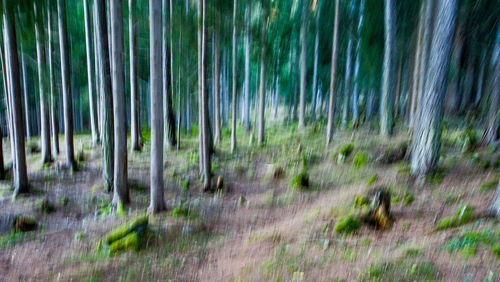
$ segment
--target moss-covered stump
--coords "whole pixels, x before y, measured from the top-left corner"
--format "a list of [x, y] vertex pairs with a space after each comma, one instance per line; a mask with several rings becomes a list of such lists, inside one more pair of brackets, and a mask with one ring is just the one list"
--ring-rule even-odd
[[378, 187], [373, 190], [369, 191], [366, 198], [368, 199], [368, 210], [362, 217], [363, 221], [369, 224], [374, 226], [378, 229], [385, 230], [391, 227], [394, 220], [390, 212], [391, 195], [388, 190], [384, 187]]
[[140, 248], [140, 242], [141, 237], [148, 228], [148, 216], [144, 215], [137, 218], [126, 224], [120, 226], [114, 229], [105, 235], [99, 242], [98, 247], [98, 251], [107, 251], [111, 255], [130, 250], [138, 251]]
[[406, 157], [408, 151], [409, 143], [408, 141], [396, 145], [395, 147], [391, 147], [391, 146], [387, 148], [378, 156], [376, 160], [378, 163], [385, 164], [392, 164], [398, 162], [402, 160]]
[[33, 217], [29, 216], [17, 215], [16, 217], [15, 215], [12, 225], [12, 233], [27, 232], [36, 230], [36, 229], [38, 225], [36, 221]]

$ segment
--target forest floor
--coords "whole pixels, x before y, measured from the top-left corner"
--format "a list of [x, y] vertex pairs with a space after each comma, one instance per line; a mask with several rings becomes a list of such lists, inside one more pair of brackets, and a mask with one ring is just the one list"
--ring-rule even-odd
[[[268, 125], [266, 145], [259, 148], [251, 144], [249, 135], [238, 130], [238, 151], [230, 155], [229, 132], [224, 130], [221, 144], [217, 145], [213, 160], [214, 179], [221, 175], [224, 180], [224, 190], [209, 194], [200, 192], [198, 181], [198, 149], [196, 128], [189, 136], [182, 134], [180, 150], [165, 153], [165, 171], [167, 211], [149, 217], [148, 239], [137, 252], [131, 251], [112, 256], [97, 250], [99, 239], [114, 228], [144, 213], [149, 203], [149, 148], [148, 132], [143, 133], [145, 141], [142, 152], [128, 154], [128, 175], [132, 202], [121, 216], [108, 212], [112, 194], [105, 193], [101, 174], [101, 148], [92, 146], [89, 135], [75, 135], [75, 149], [85, 156], [79, 163], [79, 169], [73, 172], [59, 168], [64, 159], [64, 151], [53, 165], [42, 167], [39, 154], [28, 154], [29, 179], [34, 192], [12, 199], [11, 181], [2, 181], [0, 185], [0, 281], [156, 281], [160, 280], [191, 281], [423, 281], [500, 281], [500, 257], [493, 253], [492, 246], [500, 244], [500, 226], [496, 220], [481, 218], [470, 221], [458, 227], [435, 231], [436, 223], [468, 204], [479, 214], [489, 206], [496, 185], [492, 184], [500, 175], [500, 169], [484, 164], [496, 154], [492, 148], [479, 148], [469, 153], [461, 153], [465, 134], [459, 131], [445, 131], [439, 172], [418, 186], [409, 174], [409, 164], [404, 160], [381, 163], [380, 156], [408, 140], [407, 130], [399, 126], [390, 141], [379, 137], [376, 130], [365, 127], [356, 130], [336, 131], [331, 148], [325, 150], [323, 133], [319, 125], [307, 127], [304, 134], [296, 132], [296, 124], [284, 125], [280, 122]], [[337, 234], [333, 227], [348, 214], [356, 214], [355, 197], [379, 186], [386, 186], [392, 194], [391, 207], [394, 223], [390, 229], [383, 231], [364, 224], [351, 234]], [[34, 216], [39, 225], [37, 231], [11, 234], [12, 219], [19, 214]], [[303, 150], [310, 184], [306, 189], [293, 189], [293, 179], [300, 171]], [[337, 160], [339, 150], [347, 143], [354, 144], [354, 151], [342, 162]], [[46, 197], [56, 208], [52, 213], [41, 213], [39, 205]], [[10, 160], [10, 149], [8, 143], [4, 147], [4, 156]]]

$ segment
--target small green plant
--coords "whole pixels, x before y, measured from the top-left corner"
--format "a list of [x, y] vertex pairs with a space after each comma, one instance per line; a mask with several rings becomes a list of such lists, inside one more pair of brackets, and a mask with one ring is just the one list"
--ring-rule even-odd
[[436, 229], [439, 230], [443, 230], [445, 229], [457, 227], [464, 224], [469, 222], [472, 218], [473, 210], [474, 212], [473, 208], [468, 205], [464, 205], [459, 208], [459, 209], [455, 215], [453, 216], [442, 219], [437, 225]]
[[417, 257], [420, 253], [420, 250], [416, 248], [409, 248], [404, 251], [404, 256], [408, 258], [413, 258]]
[[499, 258], [500, 258], [500, 243], [496, 243], [498, 244], [493, 245], [491, 249], [491, 252]]
[[374, 263], [367, 268], [364, 274], [360, 277], [362, 281], [433, 281], [437, 280], [438, 272], [434, 265], [430, 262], [426, 262], [400, 259], [394, 261], [383, 263]]
[[351, 143], [347, 143], [349, 144], [345, 144], [339, 151], [337, 162], [339, 163], [343, 163], [351, 154], [354, 150], [354, 145]]
[[308, 171], [302, 171], [293, 177], [293, 178], [291, 182], [291, 187], [300, 190], [304, 190], [308, 188], [309, 186], [309, 176], [307, 172]]
[[496, 178], [494, 179], [489, 181], [482, 184], [481, 183], [480, 190], [483, 191], [489, 191], [495, 189], [498, 184], [499, 180], [500, 179]]
[[359, 218], [355, 216], [351, 215], [348, 216], [342, 219], [335, 225], [334, 230], [336, 233], [343, 234], [349, 234], [357, 230], [361, 227], [361, 222]]
[[35, 207], [37, 211], [42, 213], [44, 214], [48, 214], [54, 211], [54, 206], [49, 202], [50, 201], [46, 198], [38, 200], [35, 204]]
[[379, 175], [375, 174], [371, 176], [368, 181], [366, 186], [369, 187], [378, 180], [378, 176]]
[[407, 194], [404, 199], [404, 203], [403, 201], [404, 206], [407, 206], [413, 203], [414, 199], [413, 195], [411, 194]]
[[368, 205], [368, 198], [364, 196], [356, 195], [354, 199], [354, 207], [364, 207]]
[[59, 199], [59, 204], [63, 207], [67, 206], [67, 205], [69, 201], [67, 197], [61, 196]]
[[368, 159], [368, 154], [365, 152], [361, 152], [355, 155], [353, 162], [353, 167], [355, 168], [359, 168], [363, 167], [366, 163]]

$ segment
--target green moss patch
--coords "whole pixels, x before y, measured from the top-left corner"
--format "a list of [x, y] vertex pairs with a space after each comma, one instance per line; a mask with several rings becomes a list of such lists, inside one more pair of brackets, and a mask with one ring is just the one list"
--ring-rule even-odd
[[351, 143], [347, 143], [349, 144], [345, 144], [339, 151], [337, 161], [338, 163], [342, 163], [351, 155], [354, 150], [354, 145]]
[[140, 247], [140, 236], [147, 230], [148, 226], [148, 216], [144, 215], [137, 218], [126, 224], [120, 226], [114, 229], [103, 237], [99, 242], [98, 247], [98, 251], [104, 250], [109, 252], [109, 254], [116, 254], [123, 251], [132, 250], [137, 251]]
[[365, 152], [361, 152], [355, 155], [353, 162], [353, 167], [355, 168], [359, 168], [363, 167], [366, 163], [368, 159], [368, 154]]
[[497, 178], [490, 181], [486, 182], [482, 184], [481, 183], [480, 190], [483, 191], [488, 191], [492, 190], [496, 188], [499, 182], [499, 179]]
[[474, 211], [473, 208], [468, 205], [464, 205], [459, 208], [459, 209], [454, 216], [449, 217], [445, 218], [438, 222], [437, 226], [436, 227], [437, 230], [443, 230], [445, 229], [457, 227], [464, 224], [469, 222], [472, 218], [472, 215]]
[[361, 227], [361, 221], [358, 217], [351, 215], [348, 216], [342, 219], [335, 225], [334, 230], [336, 233], [343, 234], [349, 234], [357, 230]]

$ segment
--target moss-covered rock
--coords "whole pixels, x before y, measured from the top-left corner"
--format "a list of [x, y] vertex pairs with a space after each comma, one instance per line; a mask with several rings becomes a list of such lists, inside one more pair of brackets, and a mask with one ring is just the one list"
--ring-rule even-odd
[[144, 215], [139, 217], [128, 223], [116, 228], [104, 236], [104, 242], [109, 245], [110, 245], [115, 241], [119, 240], [126, 236], [130, 233], [134, 232], [139, 233], [143, 232], [148, 226], [148, 216]]
[[335, 225], [334, 230], [336, 233], [343, 234], [349, 234], [357, 230], [361, 227], [361, 221], [358, 217], [353, 215], [350, 215], [342, 219]]
[[122, 251], [132, 250], [134, 251], [138, 251], [140, 247], [139, 237], [137, 233], [136, 232], [132, 232], [120, 239], [113, 242], [109, 247], [109, 253], [112, 254], [116, 254]]
[[19, 215], [14, 217], [12, 225], [12, 232], [13, 234], [21, 232], [27, 232], [36, 230], [36, 229], [38, 225], [34, 217], [28, 216]]

